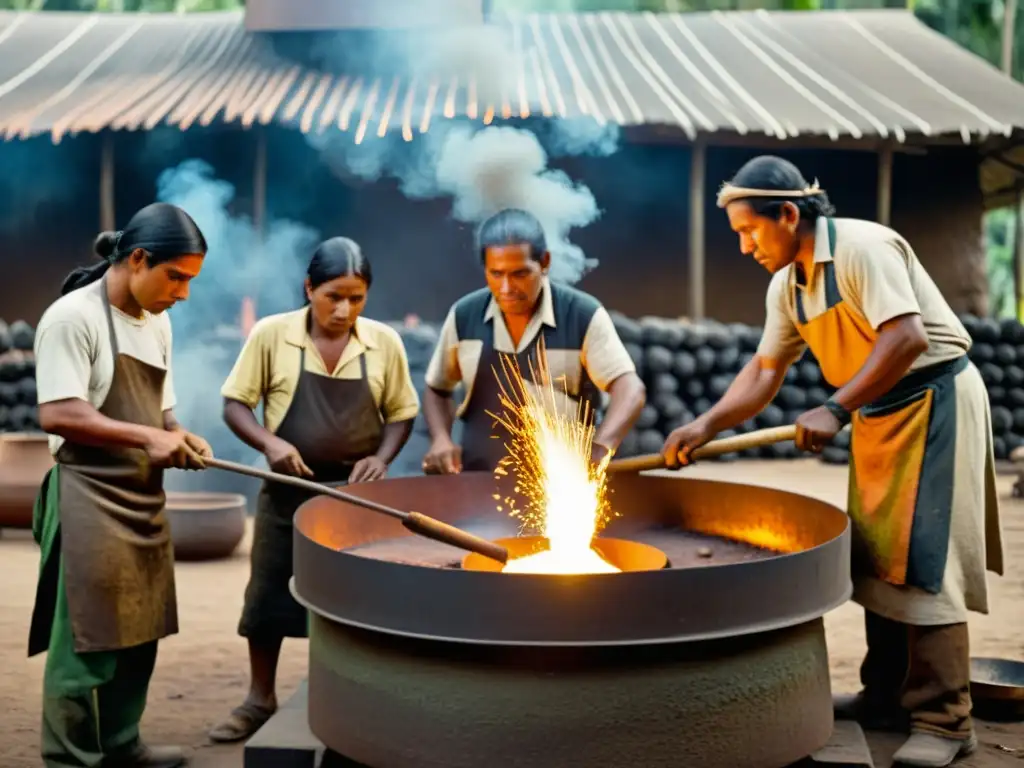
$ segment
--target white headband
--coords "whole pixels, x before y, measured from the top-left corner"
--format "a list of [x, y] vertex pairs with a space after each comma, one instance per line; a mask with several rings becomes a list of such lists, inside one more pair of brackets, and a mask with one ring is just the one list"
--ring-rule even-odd
[[774, 190], [740, 187], [734, 186], [728, 182], [723, 183], [717, 198], [717, 204], [718, 208], [724, 208], [730, 203], [740, 199], [753, 198], [797, 198], [814, 196], [824, 193], [816, 179], [813, 184], [802, 190]]

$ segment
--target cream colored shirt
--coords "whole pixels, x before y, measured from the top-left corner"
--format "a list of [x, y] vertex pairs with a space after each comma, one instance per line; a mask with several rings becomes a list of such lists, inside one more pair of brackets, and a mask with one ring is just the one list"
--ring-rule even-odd
[[816, 223], [814, 262], [814, 273], [804, 286], [798, 284], [796, 264], [791, 264], [773, 275], [767, 294], [765, 326], [758, 350], [759, 356], [789, 365], [801, 355], [806, 346], [797, 329], [796, 294], [802, 292], [806, 320], [812, 320], [826, 310], [826, 283], [821, 266], [833, 261], [839, 291], [843, 300], [864, 317], [876, 332], [887, 321], [909, 314], [920, 314], [929, 342], [928, 349], [912, 363], [911, 370], [957, 358], [971, 348], [970, 336], [920, 262], [909, 244], [895, 231], [874, 222], [852, 219], [833, 219], [836, 229], [835, 255], [831, 255], [826, 218], [821, 216]]
[[[623, 374], [636, 372], [635, 365], [619, 337], [608, 312], [603, 306], [599, 306], [589, 323], [580, 349], [546, 349], [548, 371], [551, 379], [564, 382], [566, 393], [574, 396], [579, 393], [584, 369], [592, 382], [602, 391], [607, 391], [613, 382]], [[459, 339], [454, 305], [442, 325], [436, 346], [425, 377], [427, 386], [443, 392], [453, 392], [461, 383], [465, 387], [466, 395], [457, 413], [460, 417], [468, 402], [483, 353], [483, 342], [478, 339]], [[514, 343], [499, 307], [492, 296], [484, 318], [492, 324], [495, 351], [508, 354], [522, 352], [529, 348], [544, 327], [556, 328], [556, 316], [550, 284], [545, 280], [538, 309], [531, 318], [518, 344]]]
[[[84, 400], [97, 408], [102, 407], [113, 381], [114, 359], [102, 293], [104, 282], [98, 281], [62, 296], [45, 311], [37, 327], [34, 344], [38, 401], [39, 405], [70, 399]], [[166, 312], [156, 315], [146, 312], [138, 319], [112, 307], [111, 312], [119, 353], [166, 371], [162, 405], [165, 411], [173, 408], [176, 402], [171, 371], [172, 336], [170, 319]], [[50, 435], [49, 442], [51, 452], [54, 456], [64, 441], [61, 437]]]
[[419, 411], [419, 399], [412, 382], [404, 346], [397, 331], [382, 323], [362, 317], [357, 319], [353, 334], [333, 372], [328, 371], [307, 330], [308, 307], [300, 310], [265, 317], [255, 324], [221, 392], [223, 397], [239, 401], [254, 409], [264, 401], [264, 427], [274, 433], [282, 421], [294, 397], [300, 374], [300, 350], [305, 349], [305, 370], [311, 373], [343, 379], [357, 379], [361, 377], [360, 357], [365, 355], [368, 381], [371, 393], [385, 423], [397, 423], [415, 418]]

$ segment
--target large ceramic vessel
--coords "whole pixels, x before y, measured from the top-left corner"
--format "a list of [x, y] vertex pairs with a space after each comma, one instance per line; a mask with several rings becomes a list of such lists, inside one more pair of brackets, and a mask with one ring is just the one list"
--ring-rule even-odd
[[238, 546], [245, 534], [246, 498], [240, 494], [204, 492], [167, 492], [166, 512], [169, 518], [176, 559], [181, 561], [212, 560], [230, 557]]
[[42, 480], [54, 463], [48, 447], [48, 439], [46, 433], [0, 433], [0, 528], [30, 528], [34, 503]]

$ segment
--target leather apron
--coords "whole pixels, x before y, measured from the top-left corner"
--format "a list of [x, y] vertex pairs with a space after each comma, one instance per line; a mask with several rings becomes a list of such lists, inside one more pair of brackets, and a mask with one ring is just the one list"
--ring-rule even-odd
[[[493, 345], [493, 323], [492, 338], [484, 341], [475, 379], [462, 412], [463, 432], [461, 441], [463, 470], [493, 472], [507, 455], [512, 438], [507, 428], [498, 421], [493, 414], [503, 414], [502, 392], [515, 392], [516, 388], [507, 379], [506, 370], [515, 370], [517, 364], [528, 388], [532, 388], [531, 372], [548, 370], [546, 359], [539, 359], [546, 348], [546, 329], [542, 330], [526, 349], [518, 353], [498, 352]], [[577, 413], [584, 402], [591, 417], [597, 414], [600, 403], [598, 389], [586, 381], [578, 395], [565, 394], [558, 384], [554, 385], [555, 397], [564, 402], [559, 404], [563, 409]], [[545, 391], [541, 396], [546, 405], [552, 398]], [[536, 381], [535, 385], [547, 387], [547, 381]]]
[[[365, 351], [360, 357], [361, 376], [357, 379], [340, 379], [307, 371], [305, 363], [306, 350], [304, 346], [300, 351], [300, 373], [293, 399], [274, 435], [293, 445], [314, 474], [313, 480], [330, 485], [344, 485], [357, 461], [377, 453], [383, 437], [383, 420], [369, 385]], [[307, 613], [294, 599], [288, 586], [292, 573], [293, 519], [298, 507], [316, 494], [279, 484], [264, 483], [258, 496], [254, 536], [251, 554], [251, 571], [239, 632], [243, 637], [274, 635], [288, 637], [305, 637], [307, 632]]]
[[[178, 633], [172, 537], [164, 508], [163, 470], [152, 466], [142, 448], [96, 447], [65, 441], [54, 458], [59, 465], [59, 542], [42, 568], [30, 634], [29, 655], [47, 650], [52, 626], [57, 581], [62, 559], [71, 624], [77, 653], [126, 649]], [[166, 371], [119, 352], [105, 276], [100, 289], [115, 364], [110, 389], [98, 412], [111, 419], [163, 430], [163, 394]]]
[[[853, 528], [853, 574], [870, 575], [898, 586], [913, 586], [937, 595], [941, 590], [948, 552], [952, 509], [956, 423], [954, 377], [968, 366], [968, 359], [964, 357], [913, 371], [905, 376], [889, 393], [852, 414], [848, 510]], [[793, 287], [798, 331], [818, 361], [825, 379], [835, 388], [843, 387], [864, 366], [879, 336], [864, 316], [841, 297], [832, 261], [816, 265], [814, 279], [825, 280], [826, 312], [807, 321], [800, 284]], [[834, 258], [836, 243], [835, 222], [828, 220], [829, 247]]]

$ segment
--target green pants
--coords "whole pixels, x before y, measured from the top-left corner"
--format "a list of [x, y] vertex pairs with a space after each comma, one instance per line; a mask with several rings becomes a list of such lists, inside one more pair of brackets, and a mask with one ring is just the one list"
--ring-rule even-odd
[[61, 567], [57, 603], [45, 667], [43, 691], [42, 756], [46, 768], [96, 768], [108, 757], [134, 749], [139, 742], [139, 726], [145, 707], [149, 684], [156, 662], [157, 642], [117, 651], [78, 653], [74, 650], [74, 640], [64, 589], [64, 575]]
[[37, 538], [42, 549], [41, 576], [49, 569], [57, 571], [56, 596], [44, 674], [42, 732], [42, 758], [46, 768], [98, 768], [106, 758], [133, 750], [139, 743], [139, 728], [156, 659], [157, 643], [153, 642], [124, 650], [77, 653], [66, 596], [63, 563], [57, 538], [57, 482], [45, 484], [36, 508]]

